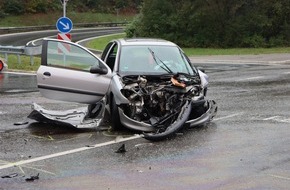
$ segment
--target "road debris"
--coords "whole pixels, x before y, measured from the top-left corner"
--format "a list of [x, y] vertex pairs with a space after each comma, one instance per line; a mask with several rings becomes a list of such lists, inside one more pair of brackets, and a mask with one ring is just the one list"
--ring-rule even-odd
[[25, 125], [29, 123], [28, 121], [24, 121], [20, 122], [15, 122], [14, 125]]
[[[93, 118], [90, 117], [91, 112], [89, 112], [87, 107], [80, 107], [75, 109], [65, 110], [60, 111], [48, 110], [33, 102], [32, 106], [32, 110], [33, 110], [28, 116], [29, 119], [32, 119], [37, 121], [40, 122], [48, 123], [60, 125], [65, 125], [72, 126], [78, 128], [91, 128], [98, 127], [101, 125], [103, 118], [103, 114], [101, 114]], [[104, 113], [105, 107], [103, 102], [99, 102], [99, 108], [102, 113]]]
[[30, 176], [30, 178], [28, 178], [24, 179], [28, 182], [35, 181], [33, 180], [38, 180], [39, 178], [39, 173], [35, 176]]
[[12, 174], [1, 176], [1, 178], [13, 178], [18, 176], [18, 173], [12, 173]]
[[114, 153], [125, 153], [126, 152], [125, 145], [126, 144], [122, 144], [121, 147]]

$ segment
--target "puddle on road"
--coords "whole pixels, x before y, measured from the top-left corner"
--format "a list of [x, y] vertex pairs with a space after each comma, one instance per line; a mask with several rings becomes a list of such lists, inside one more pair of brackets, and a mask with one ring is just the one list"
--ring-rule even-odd
[[15, 73], [11, 73], [5, 72], [7, 73], [2, 73], [0, 79], [0, 93], [18, 93], [29, 92], [37, 90], [36, 74]]

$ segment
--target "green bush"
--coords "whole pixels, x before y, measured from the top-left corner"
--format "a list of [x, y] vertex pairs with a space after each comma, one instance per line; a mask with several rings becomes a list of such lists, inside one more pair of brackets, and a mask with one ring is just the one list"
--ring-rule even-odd
[[287, 45], [286, 41], [283, 36], [279, 36], [275, 37], [271, 37], [268, 44], [269, 47], [281, 47], [289, 45], [289, 42]]
[[130, 38], [138, 36], [142, 36], [142, 33], [139, 32], [142, 27], [141, 24], [142, 26], [142, 14], [138, 14], [133, 20], [126, 28], [125, 30], [126, 34], [126, 36]]
[[0, 12], [0, 18], [5, 18], [6, 17], [6, 13], [4, 12]]
[[256, 48], [261, 47], [265, 47], [266, 45], [265, 39], [260, 35], [252, 35], [254, 36], [245, 37], [242, 41], [242, 42], [241, 46], [244, 47]]
[[290, 0], [257, 0], [253, 1], [245, 0], [234, 1], [230, 0], [224, 0], [220, 1], [212, 0], [202, 1], [182, 0], [178, 1], [168, 0], [145, 0], [140, 14], [132, 24], [128, 26], [126, 32], [128, 36], [147, 37], [153, 37], [162, 38], [173, 41], [183, 47], [212, 47], [216, 48], [249, 47], [275, 47], [279, 46], [290, 45]]
[[2, 6], [4, 12], [10, 14], [15, 15], [19, 15], [24, 13], [24, 8], [23, 4], [21, 0], [5, 0], [3, 4], [3, 8]]

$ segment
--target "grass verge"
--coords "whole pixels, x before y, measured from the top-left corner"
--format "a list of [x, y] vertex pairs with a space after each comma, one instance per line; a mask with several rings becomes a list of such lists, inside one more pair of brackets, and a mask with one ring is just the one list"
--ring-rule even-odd
[[125, 33], [120, 33], [122, 34], [115, 34], [102, 37], [99, 37], [87, 43], [87, 46], [90, 48], [102, 51], [108, 43], [109, 42], [114, 39], [123, 38], [126, 36]]
[[[196, 56], [217, 55], [253, 55], [264, 54], [285, 53], [289, 53], [290, 51], [290, 47], [287, 47], [283, 48], [240, 48], [224, 49], [202, 48], [182, 48], [188, 56]], [[32, 66], [30, 63], [30, 57], [28, 56], [20, 56], [21, 63], [19, 63], [18, 58], [16, 55], [9, 55], [8, 58], [8, 68], [10, 69], [17, 70], [36, 71], [40, 65], [40, 57], [34, 57], [34, 63]], [[88, 48], [96, 49], [101, 51], [104, 49], [108, 42], [114, 39], [120, 38], [124, 38], [125, 37], [125, 33], [121, 33], [121, 34], [110, 35], [98, 38], [95, 39], [87, 43]]]
[[[284, 53], [289, 53], [290, 51], [290, 47], [282, 47], [280, 48], [237, 48], [225, 49], [205, 48], [182, 48], [188, 56], [219, 55], [254, 55], [263, 54]], [[113, 39], [122, 38], [123, 38], [127, 35], [124, 34], [118, 34], [114, 35], [106, 36], [98, 38], [97, 38], [91, 41], [87, 44], [89, 48], [97, 49], [98, 50], [102, 50], [104, 49], [106, 44]]]
[[[41, 61], [40, 57], [33, 57], [33, 64], [31, 64], [31, 61], [30, 56], [20, 56], [18, 60], [18, 56], [14, 55], [9, 55], [8, 57], [8, 61], [6, 62], [9, 70], [14, 70], [31, 71], [35, 71], [39, 68]], [[2, 61], [3, 60], [5, 59], [1, 57]]]

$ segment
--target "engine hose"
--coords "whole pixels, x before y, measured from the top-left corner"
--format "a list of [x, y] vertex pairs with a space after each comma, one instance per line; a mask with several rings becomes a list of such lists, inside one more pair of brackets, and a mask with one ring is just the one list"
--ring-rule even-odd
[[153, 141], [158, 141], [163, 140], [172, 136], [173, 135], [182, 128], [184, 124], [188, 119], [189, 116], [191, 112], [191, 103], [190, 101], [186, 101], [186, 102], [181, 109], [181, 110], [177, 118], [174, 123], [167, 127], [165, 131], [160, 133], [145, 133], [143, 134], [145, 139]]

